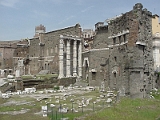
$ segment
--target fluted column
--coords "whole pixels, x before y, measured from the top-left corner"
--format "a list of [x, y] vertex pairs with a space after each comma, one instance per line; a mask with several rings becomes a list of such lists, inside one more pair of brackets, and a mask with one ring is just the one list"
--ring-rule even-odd
[[63, 57], [64, 59], [63, 52], [63, 39], [60, 39], [59, 46], [59, 77], [57, 78], [63, 78], [64, 77], [63, 68]]
[[75, 40], [73, 44], [73, 76], [75, 76], [76, 78], [77, 74], [77, 41]]
[[66, 61], [67, 59], [66, 64], [66, 77], [71, 77], [70, 63], [70, 40], [67, 40], [67, 44], [66, 55]]
[[80, 41], [78, 49], [78, 76], [81, 77], [82, 75], [82, 45], [81, 41]]

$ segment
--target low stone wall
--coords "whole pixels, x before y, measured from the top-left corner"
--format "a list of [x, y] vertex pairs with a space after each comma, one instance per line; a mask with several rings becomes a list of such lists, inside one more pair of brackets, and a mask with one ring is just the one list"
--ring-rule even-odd
[[54, 88], [54, 84], [42, 84], [40, 85], [36, 85], [35, 88], [38, 89], [53, 88]]
[[[14, 83], [15, 89], [16, 90], [23, 90], [28, 87], [35, 87], [37, 89], [53, 88], [55, 87], [53, 86], [61, 86], [59, 85], [66, 87], [70, 85], [71, 84], [75, 84], [76, 80], [76, 77], [65, 78], [59, 79], [56, 77], [54, 77], [48, 80], [44, 80], [38, 79], [40, 80], [35, 79], [31, 79], [25, 80], [20, 79], [18, 82], [17, 81], [15, 85]], [[8, 88], [9, 84], [7, 82], [6, 84], [0, 87], [0, 90], [4, 92], [4, 89]]]
[[63, 85], [65, 87], [71, 85], [69, 84], [74, 84], [76, 81], [76, 77], [71, 77], [69, 78], [63, 78], [59, 79], [58, 85]]

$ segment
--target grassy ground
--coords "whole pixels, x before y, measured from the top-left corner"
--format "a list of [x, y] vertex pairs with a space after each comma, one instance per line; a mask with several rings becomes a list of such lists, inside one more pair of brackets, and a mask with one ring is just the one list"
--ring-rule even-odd
[[[0, 114], [0, 120], [9, 120], [13, 119], [18, 120], [29, 120], [27, 119], [34, 120], [49, 120], [49, 117], [42, 117], [42, 114], [33, 114], [35, 113], [39, 113], [41, 110], [41, 106], [45, 106], [47, 102], [48, 103], [52, 103], [55, 104], [56, 108], [55, 106], [53, 114], [54, 118], [56, 115], [56, 111], [58, 111], [58, 107], [61, 105], [67, 104], [68, 105], [64, 106], [65, 108], [68, 107], [69, 111], [68, 113], [63, 113], [65, 114], [59, 113], [57, 113], [57, 116], [64, 117], [66, 118], [67, 117], [71, 120], [76, 117], [82, 116], [83, 115], [87, 113], [87, 114], [93, 112], [93, 101], [95, 101], [100, 94], [98, 91], [90, 91], [89, 93], [85, 91], [85, 93], [81, 93], [67, 96], [65, 101], [60, 99], [58, 104], [54, 101], [56, 101], [55, 97], [56, 96], [51, 94], [51, 98], [42, 100], [39, 103], [35, 98], [27, 96], [23, 96], [23, 97], [18, 95], [10, 96], [12, 97], [8, 99], [4, 99], [0, 98], [0, 112], [9, 112], [25, 110], [30, 110], [23, 114], [14, 115], [6, 114]], [[77, 100], [81, 101], [82, 99], [83, 98], [87, 99], [92, 98], [91, 102], [90, 100], [90, 105], [86, 106], [88, 107], [78, 108]], [[95, 107], [94, 105], [94, 110], [98, 110], [102, 108], [103, 102], [104, 101], [99, 101], [101, 102], [96, 103]], [[71, 99], [74, 99], [73, 106], [78, 112], [76, 113], [71, 111], [72, 106]], [[26, 101], [26, 105], [21, 103], [25, 103]], [[7, 103], [9, 105], [3, 105]], [[52, 114], [50, 114], [50, 117], [52, 117]], [[46, 95], [45, 93], [44, 95]], [[43, 97], [43, 94], [42, 95]]]
[[[154, 98], [156, 99], [137, 99], [123, 98], [118, 102], [115, 105], [113, 102], [111, 107], [107, 107], [107, 105], [105, 101], [105, 99], [101, 99], [98, 103], [96, 100], [102, 94], [97, 91], [92, 91], [92, 92], [80, 94], [75, 94], [66, 98], [66, 101], [62, 100], [59, 101], [59, 103], [56, 103], [55, 95], [51, 95], [52, 98], [42, 100], [42, 101], [38, 102], [35, 98], [27, 96], [19, 97], [21, 96], [15, 95], [8, 99], [1, 99], [0, 97], [0, 112], [9, 112], [13, 111], [28, 110], [26, 109], [30, 110], [23, 114], [14, 115], [6, 114], [0, 114], [0, 120], [49, 120], [49, 117], [43, 117], [42, 114], [36, 114], [34, 113], [39, 113], [41, 110], [41, 106], [47, 105], [46, 104], [46, 102], [55, 104], [56, 106], [54, 110], [53, 114], [50, 114], [50, 117], [55, 117], [57, 109], [60, 105], [66, 104], [68, 105], [63, 107], [69, 107], [69, 112], [65, 114], [59, 113], [57, 113], [57, 117], [67, 117], [71, 120], [72, 120], [77, 117], [81, 117], [86, 120], [157, 120], [155, 119], [160, 120], [160, 109], [160, 94], [153, 93]], [[83, 98], [87, 99], [92, 98], [89, 105], [87, 107], [79, 108], [78, 107], [77, 101], [82, 99]], [[79, 111], [78, 112], [73, 114], [71, 110], [72, 106], [71, 99], [74, 99], [73, 108], [74, 108]], [[8, 105], [4, 106], [4, 103], [10, 103], [11, 101], [12, 105]], [[14, 104], [14, 100], [15, 101], [20, 104], [17, 104], [19, 105]], [[27, 102], [26, 104], [22, 104], [20, 103], [25, 103], [23, 102]], [[93, 102], [96, 101], [96, 102], [94, 105]]]
[[86, 116], [85, 120], [160, 120], [160, 95], [156, 95], [156, 99], [136, 99], [124, 98], [118, 103], [114, 106], [110, 108], [107, 108], [98, 112], [93, 113]]
[[[16, 96], [13, 97], [15, 98], [5, 99], [1, 99], [0, 97], [0, 112], [6, 112], [4, 113], [17, 111], [30, 109], [29, 110], [29, 111], [23, 114], [12, 115], [10, 114], [0, 114], [0, 120], [48, 120], [50, 119], [46, 117], [42, 117], [42, 113], [41, 115], [35, 115], [34, 113], [41, 111], [41, 107], [39, 102], [36, 102], [33, 98], [27, 97], [23, 98]], [[28, 103], [26, 104], [18, 105], [14, 104], [14, 103], [8, 106], [9, 105], [3, 106], [2, 105], [2, 104], [11, 102], [11, 101], [13, 102], [14, 101], [18, 102], [22, 103], [21, 102], [25, 101]]]

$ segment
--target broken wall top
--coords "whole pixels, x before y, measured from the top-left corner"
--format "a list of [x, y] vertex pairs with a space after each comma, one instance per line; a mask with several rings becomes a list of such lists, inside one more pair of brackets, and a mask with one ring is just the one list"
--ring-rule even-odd
[[143, 7], [144, 6], [140, 3], [138, 3], [132, 8], [134, 9], [130, 11], [120, 15], [114, 18], [108, 19], [107, 22], [108, 22], [109, 34], [111, 36], [116, 36], [118, 34], [123, 33], [123, 31], [129, 31], [128, 44], [130, 46], [135, 46], [137, 41], [141, 41], [146, 42], [151, 41], [152, 31], [152, 26], [151, 21], [152, 17], [152, 13], [146, 9], [142, 9]]

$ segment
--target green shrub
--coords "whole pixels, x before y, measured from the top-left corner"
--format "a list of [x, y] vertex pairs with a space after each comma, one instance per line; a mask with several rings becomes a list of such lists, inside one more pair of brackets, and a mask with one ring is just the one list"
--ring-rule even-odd
[[59, 86], [54, 86], [54, 90], [59, 90]]

